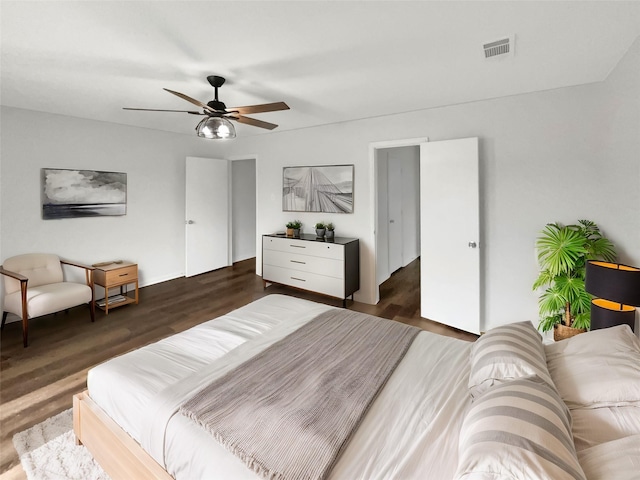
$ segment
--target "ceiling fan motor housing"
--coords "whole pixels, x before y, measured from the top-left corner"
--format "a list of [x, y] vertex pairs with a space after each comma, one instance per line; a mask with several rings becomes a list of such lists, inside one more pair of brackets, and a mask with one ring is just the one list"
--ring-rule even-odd
[[218, 100], [218, 88], [222, 86], [225, 82], [225, 78], [220, 76], [215, 75], [211, 75], [206, 78], [213, 87], [215, 91], [215, 95], [214, 100], [208, 102], [207, 105], [211, 108], [217, 111], [226, 111], [226, 105], [222, 102]]
[[225, 111], [226, 107], [225, 103], [222, 102], [217, 100], [212, 100], [206, 103], [211, 108], [217, 111]]

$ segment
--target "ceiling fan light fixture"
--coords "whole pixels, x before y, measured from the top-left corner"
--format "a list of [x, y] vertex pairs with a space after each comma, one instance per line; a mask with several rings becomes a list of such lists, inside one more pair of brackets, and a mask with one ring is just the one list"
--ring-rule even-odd
[[196, 127], [197, 135], [200, 137], [211, 139], [227, 139], [236, 137], [235, 127], [229, 120], [223, 117], [211, 116], [202, 120]]

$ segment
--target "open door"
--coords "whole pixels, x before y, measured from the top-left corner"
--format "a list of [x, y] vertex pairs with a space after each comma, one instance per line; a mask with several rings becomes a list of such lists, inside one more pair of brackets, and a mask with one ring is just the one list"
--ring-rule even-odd
[[420, 149], [421, 269], [421, 316], [472, 333], [480, 334], [480, 283], [478, 137], [454, 140], [422, 143]]
[[186, 209], [185, 231], [186, 257], [185, 275], [189, 277], [230, 265], [229, 244], [230, 217], [229, 202], [229, 162], [225, 160], [194, 157], [186, 157]]

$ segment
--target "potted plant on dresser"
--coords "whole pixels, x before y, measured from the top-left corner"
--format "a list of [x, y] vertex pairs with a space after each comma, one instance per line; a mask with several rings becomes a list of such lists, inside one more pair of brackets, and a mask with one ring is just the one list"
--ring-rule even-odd
[[335, 228], [332, 222], [326, 224], [326, 239], [329, 240], [334, 240], [334, 232]]
[[287, 229], [286, 233], [288, 237], [299, 237], [300, 235], [300, 231], [302, 224], [302, 222], [298, 220], [293, 220], [295, 221], [291, 221], [286, 224], [286, 229]]
[[595, 223], [588, 220], [579, 220], [578, 224], [562, 226], [558, 223], [547, 224], [536, 241], [540, 273], [533, 285], [534, 290], [544, 286], [545, 290], [539, 298], [540, 330], [547, 331], [554, 329], [554, 339], [557, 341], [586, 331], [590, 326], [591, 295], [585, 291], [585, 273], [587, 260], [597, 260], [614, 261], [616, 257], [615, 248], [611, 241], [604, 237]]
[[323, 238], [325, 235], [326, 226], [325, 225], [323, 222], [317, 222], [315, 226], [316, 232], [316, 236], [319, 238]]

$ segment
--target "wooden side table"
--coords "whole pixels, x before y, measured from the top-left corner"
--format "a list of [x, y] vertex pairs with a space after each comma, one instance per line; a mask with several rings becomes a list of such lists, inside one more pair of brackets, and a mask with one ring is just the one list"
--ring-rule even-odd
[[[109, 310], [114, 308], [133, 303], [138, 304], [138, 267], [136, 263], [123, 262], [123, 263], [103, 265], [95, 268], [93, 272], [93, 283], [103, 287], [105, 291], [105, 296], [104, 300], [95, 301], [95, 306], [103, 310], [108, 314]], [[109, 289], [117, 287], [120, 287], [120, 294], [109, 297]], [[130, 284], [135, 284], [135, 289], [131, 291], [124, 291], [124, 287]]]

